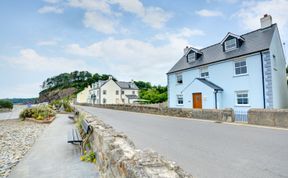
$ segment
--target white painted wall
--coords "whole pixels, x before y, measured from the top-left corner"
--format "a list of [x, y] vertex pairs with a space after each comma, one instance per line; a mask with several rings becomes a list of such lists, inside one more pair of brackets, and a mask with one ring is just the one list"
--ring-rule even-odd
[[[122, 89], [123, 92], [124, 90], [124, 94], [122, 95], [122, 99], [124, 99], [124, 103], [127, 104], [129, 104], [129, 101], [127, 97], [125, 96], [127, 95], [135, 95], [139, 96], [139, 94], [138, 90], [128, 89]], [[132, 104], [134, 100], [130, 100], [130, 104]], [[133, 90], [135, 93], [133, 94]]]
[[272, 63], [271, 68], [272, 66], [272, 81], [273, 101], [273, 107], [276, 108], [288, 108], [288, 91], [286, 79], [286, 63], [285, 58], [279, 33], [278, 29], [275, 29], [273, 37], [271, 42], [270, 51], [270, 58]]
[[[104, 104], [103, 101], [103, 99], [106, 99], [106, 104], [120, 104], [121, 102], [121, 90], [119, 86], [111, 79], [112, 80], [110, 80], [104, 84], [101, 88], [101, 103], [99, 104]], [[116, 90], [120, 91], [119, 92], [118, 96], [117, 94], [116, 96]], [[106, 90], [106, 94], [103, 94], [103, 91]]]
[[90, 87], [89, 85], [88, 87], [87, 87], [82, 91], [77, 94], [76, 99], [77, 103], [88, 103], [89, 98], [90, 96], [89, 92], [91, 88]]
[[[224, 89], [222, 93], [218, 95], [219, 103], [218, 108], [232, 108], [240, 110], [247, 110], [250, 108], [263, 108], [263, 99], [262, 76], [261, 61], [261, 57], [259, 53], [253, 55], [247, 56], [241, 59], [246, 59], [248, 74], [244, 76], [234, 76], [234, 61], [239, 59], [231, 60], [224, 62], [212, 64], [208, 66], [209, 75], [210, 76], [206, 79], [212, 82]], [[208, 98], [205, 102], [203, 100], [203, 108], [211, 109], [215, 107], [213, 90], [211, 90], [211, 94], [208, 94], [208, 90], [206, 86], [202, 85], [195, 85], [189, 86], [194, 79], [200, 76], [200, 72], [199, 69], [190, 69], [182, 72], [183, 78], [183, 84], [177, 84], [176, 79], [176, 74], [174, 73], [168, 75], [169, 84], [168, 88], [169, 102], [169, 107], [173, 108], [177, 107], [188, 108], [192, 108], [192, 93], [199, 91], [203, 91], [204, 95]], [[249, 92], [249, 106], [242, 107], [236, 106], [235, 91], [239, 91], [241, 90], [245, 90]], [[177, 94], [181, 93], [183, 90], [184, 104], [183, 106], [177, 106]], [[188, 88], [184, 90], [185, 86]]]

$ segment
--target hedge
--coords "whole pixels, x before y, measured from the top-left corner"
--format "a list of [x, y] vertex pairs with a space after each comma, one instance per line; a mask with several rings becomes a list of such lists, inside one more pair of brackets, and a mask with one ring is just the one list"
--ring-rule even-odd
[[5, 100], [0, 100], [0, 108], [4, 108], [13, 109], [13, 103], [11, 101]]

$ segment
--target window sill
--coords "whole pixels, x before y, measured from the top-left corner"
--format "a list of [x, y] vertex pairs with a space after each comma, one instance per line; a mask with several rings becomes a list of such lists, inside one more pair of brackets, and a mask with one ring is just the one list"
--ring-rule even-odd
[[176, 106], [184, 106], [184, 104], [176, 104]]
[[235, 107], [252, 107], [248, 104], [249, 105], [242, 105], [236, 104]]
[[237, 77], [248, 76], [250, 74], [246, 73], [244, 74], [237, 74], [239, 75], [234, 74], [233, 77]]

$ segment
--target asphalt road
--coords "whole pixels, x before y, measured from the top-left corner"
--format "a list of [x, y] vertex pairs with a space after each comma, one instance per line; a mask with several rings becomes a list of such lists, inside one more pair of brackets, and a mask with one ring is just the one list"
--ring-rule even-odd
[[218, 123], [196, 120], [178, 119], [174, 117], [170, 117], [104, 109], [80, 106], [85, 110], [96, 116], [112, 126], [117, 130], [125, 133], [133, 140], [137, 147], [142, 149], [151, 148], [164, 156], [170, 160], [175, 161], [185, 170], [198, 178], [204, 178], [208, 177], [219, 178], [240, 178], [244, 177], [255, 178], [278, 178], [288, 177], [288, 130], [264, 128]]

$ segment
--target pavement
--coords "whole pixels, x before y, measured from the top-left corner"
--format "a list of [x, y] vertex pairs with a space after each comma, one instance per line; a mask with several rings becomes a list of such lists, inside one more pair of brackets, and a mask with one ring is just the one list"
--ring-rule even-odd
[[19, 118], [20, 112], [26, 108], [28, 107], [25, 105], [14, 105], [12, 111], [8, 112], [6, 112], [0, 113], [0, 120], [13, 119], [15, 119]]
[[41, 136], [37, 140], [33, 146], [16, 167], [13, 168], [9, 178], [97, 178], [99, 177], [95, 164], [80, 161], [80, 147], [76, 145], [72, 145], [67, 143], [67, 132], [75, 126], [69, 118], [68, 120], [68, 115], [60, 114], [45, 130]]
[[121, 131], [125, 133], [133, 140], [137, 147], [142, 149], [151, 148], [164, 156], [170, 160], [174, 161], [189, 173], [198, 178], [232, 178], [241, 178], [245, 177], [254, 178], [281, 178], [288, 177], [288, 130], [259, 127], [254, 127], [236, 124], [217, 123], [209, 121], [161, 116], [149, 114], [129, 112], [89, 107], [79, 106], [86, 111], [96, 116], [100, 119], [114, 127], [117, 131]]

